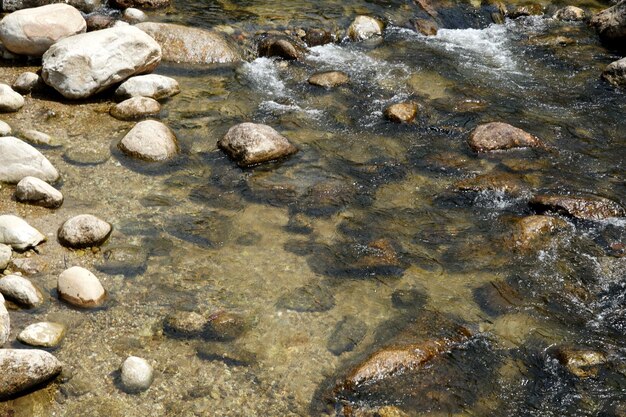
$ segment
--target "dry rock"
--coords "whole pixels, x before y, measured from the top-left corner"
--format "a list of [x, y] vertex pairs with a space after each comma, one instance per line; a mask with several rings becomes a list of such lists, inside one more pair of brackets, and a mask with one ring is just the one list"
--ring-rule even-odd
[[98, 246], [105, 242], [112, 230], [112, 226], [108, 223], [92, 215], [86, 214], [82, 214], [71, 218], [64, 222], [62, 226], [59, 228], [58, 235], [59, 242], [66, 247], [75, 248], [83, 248], [87, 247]]
[[613, 62], [606, 67], [602, 74], [603, 78], [613, 85], [617, 87], [621, 87], [626, 88], [626, 57], [621, 59]]
[[537, 138], [526, 132], [520, 129], [505, 123], [497, 122], [493, 122], [480, 125], [473, 130], [469, 137], [469, 146], [476, 152], [486, 152], [498, 150], [504, 150], [513, 148], [534, 147], [543, 147], [542, 143]]
[[9, 136], [0, 137], [0, 182], [17, 183], [25, 177], [30, 176], [36, 177], [47, 182], [54, 182], [59, 179], [59, 174], [46, 157], [41, 154], [38, 150], [25, 142], [17, 138]]
[[69, 303], [75, 306], [85, 308], [96, 307], [102, 304], [106, 298], [106, 293], [99, 280], [93, 273], [82, 267], [74, 266], [61, 273], [58, 279], [57, 286], [57, 290], [60, 298]]
[[0, 112], [15, 112], [22, 108], [25, 102], [21, 94], [14, 91], [9, 85], [0, 83]]
[[248, 123], [241, 123], [241, 124], [231, 127], [224, 137], [218, 142], [218, 146], [242, 167], [246, 167], [283, 158], [293, 154], [297, 152], [297, 148], [275, 130], [269, 126], [260, 124]]
[[602, 39], [609, 42], [623, 45], [626, 40], [626, 0], [623, 0], [613, 6], [594, 15], [591, 19], [590, 23], [597, 31]]
[[62, 193], [41, 179], [29, 176], [23, 178], [17, 185], [15, 192], [16, 201], [37, 205], [48, 208], [57, 208], [61, 206], [63, 202], [63, 197]]
[[170, 97], [180, 93], [180, 88], [178, 82], [174, 79], [169, 77], [153, 74], [132, 77], [120, 85], [115, 92], [116, 99], [127, 99], [133, 97], [147, 97], [158, 100]]
[[0, 243], [8, 245], [17, 250], [24, 250], [36, 246], [47, 239], [45, 236], [31, 226], [24, 220], [19, 217], [12, 215], [0, 215]]
[[14, 395], [50, 380], [59, 374], [62, 369], [62, 364], [51, 354], [43, 350], [31, 349], [0, 349], [0, 379], [0, 398], [5, 398]]
[[8, 265], [11, 260], [12, 255], [12, 251], [10, 246], [4, 244], [0, 244], [0, 271], [2, 271], [7, 268]]
[[5, 305], [5, 301], [1, 293], [0, 295], [0, 348], [9, 340], [10, 332], [10, 317]]
[[122, 14], [122, 19], [126, 22], [131, 24], [135, 24], [143, 22], [147, 20], [148, 16], [142, 11], [138, 9], [133, 7], [129, 7], [124, 10]]
[[154, 99], [147, 97], [133, 97], [119, 103], [116, 105], [111, 107], [110, 114], [114, 117], [120, 120], [132, 120], [146, 117], [157, 116], [161, 110], [161, 106], [159, 102]]
[[12, 86], [14, 90], [22, 94], [27, 94], [41, 87], [44, 81], [36, 73], [27, 71], [20, 74]]
[[10, 125], [7, 123], [3, 121], [0, 121], [0, 137], [3, 136], [7, 136], [11, 134], [12, 133], [12, 129]]
[[0, 292], [7, 298], [27, 308], [33, 308], [43, 303], [43, 295], [28, 279], [17, 275], [9, 275], [0, 279]]
[[586, 15], [584, 10], [578, 7], [570, 5], [560, 9], [555, 13], [554, 18], [559, 20], [568, 21], [581, 21], [585, 19]]
[[178, 153], [178, 146], [176, 136], [167, 126], [160, 122], [152, 120], [146, 120], [138, 123], [127, 133], [118, 145], [119, 149], [126, 154], [132, 157], [154, 162], [170, 159]]
[[52, 322], [41, 322], [28, 325], [16, 338], [21, 342], [31, 346], [48, 348], [52, 348], [58, 346], [64, 338], [66, 331], [66, 327], [64, 324]]

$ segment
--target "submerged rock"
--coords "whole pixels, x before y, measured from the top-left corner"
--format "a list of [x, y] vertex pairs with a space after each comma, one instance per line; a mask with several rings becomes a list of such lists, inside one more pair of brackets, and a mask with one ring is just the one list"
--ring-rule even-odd
[[284, 35], [266, 34], [258, 41], [258, 55], [262, 57], [278, 57], [290, 60], [299, 60], [303, 58], [306, 51], [305, 46], [300, 44], [297, 40], [288, 36]]
[[49, 348], [53, 348], [58, 346], [64, 338], [67, 329], [64, 324], [52, 322], [39, 322], [27, 326], [17, 337], [18, 340], [23, 343], [31, 346]]
[[226, 134], [218, 143], [218, 147], [225, 152], [242, 167], [247, 167], [287, 157], [299, 151], [289, 140], [280, 134], [270, 126], [252, 123], [241, 123], [241, 124], [231, 127]]
[[30, 129], [19, 130], [19, 136], [25, 140], [35, 145], [54, 147], [60, 146], [57, 140], [51, 136], [45, 133], [36, 130]]
[[33, 349], [0, 349], [0, 379], [0, 398], [5, 398], [14, 395], [48, 381], [58, 375], [62, 369], [61, 363], [52, 355], [46, 351]]
[[29, 176], [23, 178], [17, 185], [15, 192], [16, 201], [37, 205], [48, 208], [57, 208], [61, 206], [63, 202], [63, 195], [58, 190], [39, 178]]
[[0, 83], [0, 112], [15, 112], [24, 106], [25, 101], [22, 95], [13, 90], [10, 86], [6, 84]]
[[350, 82], [350, 77], [345, 73], [341, 71], [329, 71], [325, 72], [320, 72], [312, 75], [308, 80], [309, 84], [326, 88], [331, 88], [336, 87], [340, 85], [346, 84]]
[[257, 359], [254, 353], [236, 344], [219, 342], [204, 342], [199, 343], [196, 350], [199, 358], [203, 360], [212, 361], [220, 361], [230, 366], [249, 366], [255, 363]]
[[157, 116], [161, 110], [161, 106], [159, 102], [154, 99], [146, 97], [133, 97], [111, 107], [110, 114], [117, 119], [126, 121], [140, 118]]
[[24, 250], [38, 245], [42, 242], [46, 240], [46, 237], [37, 230], [30, 226], [25, 220], [13, 215], [0, 215], [0, 243], [8, 245], [17, 250]]
[[43, 297], [41, 292], [26, 278], [16, 275], [8, 275], [0, 279], [0, 292], [7, 298], [27, 308], [33, 308], [43, 303]]
[[377, 35], [381, 35], [384, 26], [382, 22], [374, 18], [367, 16], [357, 16], [348, 29], [347, 33], [349, 38], [354, 41], [359, 41], [367, 39]]
[[124, 82], [116, 89], [115, 94], [116, 98], [121, 99], [127, 99], [133, 97], [147, 97], [158, 100], [170, 97], [180, 93], [180, 88], [178, 82], [172, 78], [155, 74], [150, 74], [146, 75], [136, 76], [130, 78]]
[[549, 212], [554, 212], [581, 219], [590, 220], [600, 220], [613, 217], [622, 217], [626, 216], [626, 212], [620, 204], [606, 198], [595, 196], [589, 196], [587, 197], [579, 196], [539, 195], [535, 195], [528, 204], [535, 210], [540, 213]]
[[173, 158], [178, 152], [178, 143], [175, 134], [164, 124], [160, 122], [152, 120], [146, 120], [138, 123], [125, 135], [118, 145], [119, 149], [126, 154], [130, 156], [152, 162], [164, 161]]
[[161, 59], [161, 49], [157, 42], [140, 29], [126, 25], [82, 34], [63, 39], [55, 43], [42, 57], [42, 76], [45, 82], [67, 98], [74, 99], [86, 98], [101, 91], [134, 75], [152, 71], [159, 63]]
[[338, 356], [345, 352], [352, 351], [363, 339], [367, 332], [367, 324], [355, 316], [344, 316], [342, 320], [336, 325], [328, 341], [327, 346], [328, 350], [335, 355]]
[[202, 335], [208, 319], [203, 315], [193, 311], [176, 311], [169, 314], [164, 320], [163, 325], [164, 331], [172, 336], [180, 338], [189, 338], [198, 337]]
[[145, 359], [134, 356], [129, 356], [122, 365], [121, 370], [121, 381], [125, 391], [132, 393], [136, 393], [146, 391], [152, 383], [153, 379], [153, 368]]
[[580, 378], [587, 378], [597, 375], [598, 370], [598, 366], [606, 362], [606, 355], [601, 352], [589, 349], [585, 349], [563, 346], [557, 349], [556, 354], [559, 362], [569, 370], [573, 374]]
[[46, 157], [41, 154], [37, 149], [17, 138], [9, 136], [0, 137], [0, 182], [17, 183], [25, 177], [30, 176], [36, 177], [47, 182], [56, 182], [59, 178], [59, 174]]
[[61, 273], [57, 282], [57, 290], [60, 298], [77, 307], [87, 308], [96, 307], [102, 304], [106, 297], [106, 293], [100, 282], [96, 276], [85, 268], [76, 266], [68, 269]]
[[626, 88], [626, 57], [621, 59], [613, 62], [606, 67], [601, 76], [614, 86]]
[[566, 21], [581, 21], [585, 19], [586, 15], [584, 10], [578, 7], [570, 5], [562, 8], [557, 11], [554, 16], [555, 19]]
[[335, 298], [333, 293], [328, 287], [317, 284], [313, 284], [297, 288], [282, 295], [278, 300], [276, 305], [278, 308], [291, 310], [299, 312], [321, 312], [331, 310], [335, 305]]
[[399, 123], [409, 123], [413, 121], [417, 115], [418, 107], [416, 103], [410, 102], [399, 103], [393, 104], [388, 107], [384, 111], [384, 116], [388, 119], [394, 122]]
[[141, 246], [128, 244], [130, 245], [124, 245], [109, 247], [102, 252], [103, 259], [102, 263], [96, 264], [97, 269], [102, 272], [113, 275], [118, 274], [122, 274], [126, 276], [135, 276], [144, 272], [147, 267], [148, 254], [145, 248]]
[[205, 334], [205, 338], [223, 341], [231, 341], [241, 336], [248, 328], [248, 323], [245, 317], [241, 314], [230, 311], [222, 310], [212, 314], [209, 316], [204, 329]]
[[0, 295], [0, 348], [9, 340], [10, 332], [10, 317], [5, 305], [5, 301], [1, 293]]
[[17, 54], [36, 56], [42, 56], [51, 45], [63, 38], [82, 33], [86, 31], [86, 23], [80, 12], [75, 8], [65, 3], [57, 3], [16, 11], [4, 17], [0, 23], [0, 41], [10, 51]]
[[462, 180], [455, 184], [456, 188], [461, 191], [471, 191], [475, 192], [490, 191], [500, 192], [514, 195], [518, 195], [529, 189], [517, 175], [504, 172], [490, 172], [490, 173], [479, 175], [475, 177]]
[[485, 152], [515, 148], [532, 147], [542, 147], [543, 145], [540, 140], [523, 130], [502, 122], [493, 122], [480, 125], [471, 132], [468, 140], [469, 146], [476, 152]]
[[626, 0], [623, 0], [613, 6], [593, 15], [590, 21], [590, 25], [596, 29], [602, 39], [609, 42], [623, 45], [623, 42], [626, 41]]
[[112, 226], [108, 223], [92, 215], [86, 214], [82, 214], [71, 218], [63, 223], [58, 232], [58, 238], [60, 243], [66, 247], [75, 248], [82, 248], [101, 245], [109, 236], [112, 230]]
[[555, 231], [566, 228], [568, 224], [563, 220], [555, 217], [540, 215], [533, 215], [524, 217], [516, 221], [512, 235], [512, 241], [513, 247], [523, 250], [530, 250], [537, 247], [537, 244], [545, 237], [550, 235]]

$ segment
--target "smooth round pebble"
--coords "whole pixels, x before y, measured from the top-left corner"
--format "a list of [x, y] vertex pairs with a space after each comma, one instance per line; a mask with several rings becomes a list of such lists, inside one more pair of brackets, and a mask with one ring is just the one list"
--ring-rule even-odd
[[0, 136], [7, 136], [11, 134], [12, 133], [12, 129], [10, 125], [7, 123], [3, 121], [0, 121]]
[[82, 248], [96, 246], [100, 245], [107, 239], [113, 229], [110, 224], [92, 215], [86, 214], [73, 217], [63, 223], [58, 232], [59, 242], [66, 247], [75, 248]]
[[96, 307], [102, 304], [106, 297], [106, 293], [99, 280], [95, 275], [86, 269], [78, 266], [74, 266], [66, 270], [60, 274], [57, 284], [57, 290], [60, 298], [75, 306], [87, 308], [92, 307]]
[[145, 359], [134, 356], [129, 356], [122, 365], [121, 372], [121, 378], [122, 384], [125, 390], [132, 393], [144, 391], [149, 388], [153, 380], [153, 371], [152, 367]]

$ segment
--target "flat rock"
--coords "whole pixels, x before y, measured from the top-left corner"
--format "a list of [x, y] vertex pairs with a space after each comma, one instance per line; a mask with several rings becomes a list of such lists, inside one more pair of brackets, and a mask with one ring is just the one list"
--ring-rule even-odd
[[161, 106], [159, 102], [154, 99], [147, 97], [132, 97], [117, 104], [111, 107], [110, 114], [114, 117], [120, 120], [132, 120], [140, 118], [155, 116], [159, 114], [161, 110]]
[[367, 332], [367, 324], [355, 316], [344, 316], [342, 320], [336, 325], [327, 343], [327, 347], [330, 352], [338, 356], [345, 352], [352, 351], [364, 338]]
[[102, 304], [106, 298], [106, 293], [99, 280], [95, 275], [86, 269], [78, 266], [74, 266], [61, 273], [58, 279], [57, 286], [57, 290], [60, 298], [69, 303], [75, 306], [85, 308], [96, 307]]
[[178, 153], [178, 146], [176, 136], [167, 126], [160, 122], [152, 120], [146, 120], [138, 123], [125, 135], [118, 145], [119, 149], [126, 154], [132, 157], [154, 162], [170, 159]]
[[47, 182], [56, 182], [59, 178], [59, 174], [49, 160], [33, 147], [20, 139], [10, 136], [0, 137], [0, 182], [17, 183], [25, 177], [30, 176], [36, 177]]
[[116, 98], [122, 100], [134, 97], [147, 97], [158, 100], [170, 97], [180, 93], [180, 88], [178, 82], [172, 78], [155, 74], [144, 75], [131, 77], [120, 85], [115, 92]]
[[590, 25], [595, 28], [602, 39], [609, 42], [623, 45], [623, 43], [626, 39], [626, 0], [623, 0], [613, 6], [598, 13], [593, 16], [590, 21]]
[[10, 332], [10, 317], [5, 305], [5, 301], [1, 293], [0, 296], [0, 348], [9, 340]]
[[0, 244], [0, 271], [5, 270], [8, 265], [11, 259], [12, 255], [12, 251], [10, 246], [4, 244]]
[[42, 77], [46, 83], [54, 88], [64, 96], [71, 99], [82, 99], [97, 93], [134, 75], [150, 72], [158, 65], [161, 59], [161, 49], [158, 43], [144, 32], [133, 26], [126, 25], [73, 36], [63, 39], [52, 46], [42, 57]]
[[63, 202], [63, 197], [62, 193], [41, 179], [29, 176], [23, 178], [17, 185], [14, 196], [15, 194], [16, 201], [37, 205], [48, 208], [57, 208], [61, 206]]
[[62, 364], [51, 354], [43, 350], [31, 349], [0, 349], [0, 368], [2, 371], [0, 374], [0, 398], [5, 398], [14, 395], [48, 381], [58, 375], [62, 369]]
[[0, 112], [15, 112], [22, 108], [25, 102], [23, 96], [15, 91], [7, 84], [0, 83]]
[[23, 343], [32, 346], [39, 347], [52, 348], [58, 346], [64, 338], [66, 331], [66, 327], [64, 324], [52, 322], [38, 322], [30, 325], [20, 332], [16, 339]]
[[71, 218], [64, 222], [62, 226], [59, 228], [58, 235], [59, 242], [64, 246], [72, 248], [83, 248], [87, 247], [98, 246], [105, 242], [112, 230], [112, 226], [108, 223], [92, 215], [87, 214], [83, 214]]
[[37, 230], [31, 226], [24, 220], [19, 217], [12, 215], [0, 215], [0, 243], [8, 245], [17, 250], [24, 250], [36, 246], [46, 240], [45, 236]]
[[331, 88], [336, 87], [340, 85], [346, 84], [350, 82], [350, 77], [345, 73], [341, 71], [328, 71], [324, 72], [320, 72], [312, 75], [308, 80], [309, 84], [326, 88]]
[[28, 308], [33, 308], [43, 303], [43, 295], [28, 279], [17, 275], [8, 275], [0, 279], [0, 292], [6, 298]]
[[57, 147], [61, 146], [57, 139], [43, 132], [38, 131], [33, 129], [25, 129], [19, 131], [19, 136], [24, 140], [32, 144], [40, 146]]
[[42, 56], [52, 44], [66, 37], [85, 32], [87, 27], [85, 20], [77, 9], [65, 3], [57, 3], [16, 11], [6, 16], [0, 23], [0, 40], [9, 51], [17, 54], [35, 56]]
[[621, 59], [613, 62], [606, 67], [601, 76], [614, 86], [626, 88], [626, 57]]
[[162, 48], [164, 61], [195, 64], [229, 63], [242, 61], [241, 55], [233, 45], [225, 39], [221, 33], [166, 23], [143, 22], [134, 26], [145, 32], [156, 40]]
[[242, 167], [246, 167], [283, 158], [298, 152], [297, 148], [284, 137], [271, 127], [263, 124], [245, 123], [241, 124], [231, 127], [223, 138], [218, 142], [218, 146]]
[[141, 392], [148, 389], [152, 383], [153, 379], [153, 368], [145, 359], [134, 356], [129, 356], [122, 365], [121, 370], [121, 382], [126, 392], [133, 393]]
[[278, 57], [289, 60], [299, 60], [303, 58], [306, 52], [306, 47], [295, 39], [285, 35], [269, 34], [264, 34], [258, 42], [257, 50], [260, 57]]
[[539, 213], [554, 212], [581, 219], [590, 220], [600, 220], [615, 217], [622, 217], [626, 216], [626, 212], [620, 204], [606, 198], [595, 196], [570, 196], [548, 195], [536, 195], [530, 200], [529, 205]]
[[584, 10], [578, 7], [569, 5], [560, 9], [555, 13], [554, 18], [559, 20], [566, 21], [581, 21], [585, 19], [586, 15]]
[[43, 82], [39, 75], [33, 72], [28, 72], [28, 71], [20, 74], [12, 86], [15, 91], [23, 94], [27, 94], [41, 87]]
[[0, 136], [7, 136], [11, 134], [12, 130], [11, 126], [7, 123], [3, 121], [0, 121]]
[[515, 148], [532, 147], [543, 147], [542, 143], [535, 137], [523, 130], [502, 122], [494, 122], [480, 125], [473, 130], [469, 137], [468, 143], [472, 150], [476, 152], [485, 152]]
[[413, 121], [417, 115], [418, 107], [417, 103], [409, 102], [405, 102], [401, 103], [392, 104], [384, 110], [384, 116], [388, 119], [394, 122], [399, 123], [409, 123]]
[[374, 18], [367, 16], [357, 16], [351, 24], [348, 29], [348, 36], [351, 40], [356, 41], [364, 40], [372, 37], [377, 35], [381, 35], [383, 30], [384, 26], [382, 22]]

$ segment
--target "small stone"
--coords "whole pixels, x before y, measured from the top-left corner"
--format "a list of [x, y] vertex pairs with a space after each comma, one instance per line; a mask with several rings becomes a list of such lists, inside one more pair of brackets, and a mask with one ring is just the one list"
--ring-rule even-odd
[[17, 275], [8, 275], [0, 279], [0, 292], [7, 298], [27, 308], [33, 308], [43, 303], [43, 294], [27, 279]]
[[66, 247], [75, 248], [83, 248], [87, 247], [98, 246], [105, 242], [112, 230], [112, 226], [108, 223], [92, 215], [86, 214], [82, 214], [71, 218], [64, 222], [59, 229], [58, 234], [59, 242]]
[[3, 121], [0, 121], [0, 136], [7, 136], [11, 134], [12, 133], [12, 129], [10, 125], [7, 123]]
[[289, 36], [269, 34], [262, 37], [258, 44], [258, 55], [262, 57], [278, 57], [290, 60], [298, 60], [303, 58], [306, 51], [306, 48], [297, 41]]
[[10, 86], [6, 84], [0, 83], [0, 112], [15, 112], [22, 108], [25, 102], [23, 96], [13, 90]]
[[18, 77], [12, 86], [14, 90], [22, 94], [26, 94], [30, 93], [43, 85], [43, 82], [40, 77], [36, 73], [32, 72], [22, 72]]
[[36, 130], [30, 129], [20, 130], [19, 134], [24, 140], [31, 143], [35, 145], [55, 147], [59, 146], [58, 140], [45, 133]]
[[201, 336], [207, 322], [206, 317], [196, 312], [190, 311], [175, 311], [167, 316], [164, 321], [163, 326], [166, 333], [174, 337], [181, 338], [189, 338]]
[[52, 322], [39, 322], [27, 326], [17, 337], [18, 340], [23, 343], [32, 346], [39, 347], [52, 348], [58, 346], [64, 338], [66, 331], [66, 327], [64, 324]]
[[25, 220], [13, 215], [0, 215], [0, 243], [6, 244], [17, 250], [25, 250], [29, 248], [34, 247], [46, 240], [46, 237], [37, 230], [30, 226]]
[[341, 71], [330, 71], [326, 72], [322, 72], [314, 74], [308, 79], [309, 84], [326, 88], [331, 88], [336, 87], [340, 85], [346, 84], [350, 82], [350, 77], [345, 73]]
[[218, 147], [225, 152], [242, 167], [246, 167], [283, 158], [298, 152], [297, 148], [284, 137], [271, 127], [263, 124], [245, 123], [231, 127], [226, 134], [218, 143]]
[[309, 285], [300, 287], [286, 293], [278, 299], [276, 306], [281, 309], [286, 309], [299, 312], [321, 312], [331, 310], [335, 305], [335, 297], [331, 290], [324, 286], [318, 285]]
[[598, 366], [606, 362], [606, 356], [604, 353], [588, 349], [581, 349], [569, 347], [560, 347], [557, 351], [557, 357], [562, 365], [566, 367], [570, 372], [580, 378], [586, 378], [597, 375], [598, 370]]
[[61, 273], [58, 279], [57, 286], [57, 290], [60, 298], [75, 306], [87, 308], [96, 307], [102, 304], [106, 297], [106, 293], [100, 282], [96, 276], [85, 268], [74, 266]]
[[168, 98], [180, 93], [180, 88], [178, 82], [172, 78], [155, 74], [135, 76], [122, 83], [115, 91], [115, 97], [122, 100], [134, 97], [148, 97], [157, 100]]
[[5, 270], [8, 265], [11, 259], [12, 255], [12, 251], [10, 246], [4, 244], [0, 244], [0, 271]]
[[133, 97], [123, 101], [114, 106], [111, 107], [110, 114], [114, 117], [120, 120], [131, 120], [140, 118], [157, 116], [161, 110], [161, 106], [159, 102], [154, 99], [147, 97]]
[[393, 104], [386, 108], [384, 112], [384, 116], [388, 119], [394, 122], [399, 123], [409, 123], [414, 120], [417, 114], [418, 108], [417, 104], [412, 102], [405, 102], [403, 103], [399, 103]]
[[620, 204], [609, 199], [597, 196], [570, 196], [548, 195], [536, 195], [529, 201], [529, 205], [535, 210], [540, 213], [550, 212], [550, 211], [581, 219], [590, 220], [599, 220], [616, 217], [622, 217], [626, 216], [626, 211]]
[[328, 341], [327, 347], [330, 352], [337, 356], [341, 355], [342, 353], [351, 351], [362, 341], [366, 334], [367, 330], [367, 324], [355, 316], [345, 316], [335, 327]]
[[52, 355], [46, 351], [34, 349], [0, 349], [0, 379], [0, 398], [5, 398], [14, 395], [52, 379], [60, 373], [62, 369], [61, 363]]
[[222, 341], [230, 341], [239, 337], [247, 330], [248, 324], [245, 317], [237, 313], [228, 311], [219, 311], [210, 315], [207, 321], [205, 329], [206, 338]]
[[438, 25], [434, 20], [430, 19], [424, 19], [418, 18], [411, 21], [411, 23], [416, 32], [420, 33], [426, 36], [433, 36], [437, 35], [438, 29]]
[[149, 388], [153, 380], [153, 371], [152, 367], [145, 359], [133, 356], [129, 356], [122, 365], [121, 372], [121, 380], [125, 391], [132, 393], [142, 392]]
[[92, 166], [102, 164], [108, 161], [111, 155], [108, 147], [91, 147], [87, 148], [79, 147], [73, 147], [66, 151], [63, 156], [65, 160], [69, 163], [76, 165]]
[[135, 24], [140, 23], [146, 21], [148, 17], [144, 12], [136, 8], [130, 7], [122, 11], [122, 19], [126, 22], [131, 24]]
[[89, 14], [86, 18], [87, 31], [91, 32], [105, 29], [113, 27], [117, 21], [112, 15], [95, 12], [96, 13]]
[[305, 35], [304, 40], [309, 47], [324, 45], [332, 42], [333, 40], [331, 33], [323, 29], [319, 29], [313, 28], [307, 30]]
[[173, 157], [178, 153], [178, 143], [175, 135], [167, 126], [160, 122], [152, 120], [146, 120], [138, 123], [127, 133], [118, 145], [119, 149], [126, 154], [133, 157], [153, 162], [164, 161]]
[[62, 193], [44, 181], [43, 181], [38, 178], [29, 176], [22, 179], [17, 185], [15, 192], [15, 197], [17, 201], [37, 205], [48, 208], [57, 208], [61, 206], [63, 202], [63, 197]]
[[355, 41], [359, 41], [367, 39], [377, 35], [381, 35], [384, 26], [382, 22], [374, 18], [367, 16], [357, 16], [348, 29], [348, 36], [351, 40]]
[[530, 16], [543, 15], [543, 7], [539, 4], [527, 4], [529, 5], [524, 5], [510, 6], [509, 11], [508, 9], [507, 15], [509, 18], [514, 19], [521, 17]]
[[560, 9], [555, 13], [554, 18], [559, 20], [568, 21], [580, 21], [584, 20], [586, 16], [584, 10], [578, 7], [570, 5]]
[[34, 275], [40, 273], [44, 269], [46, 265], [42, 262], [40, 258], [30, 257], [26, 258], [12, 258], [9, 264], [9, 269], [14, 272], [18, 272], [24, 275]]
[[0, 348], [9, 340], [10, 332], [10, 317], [5, 305], [5, 301], [1, 293], [0, 296]]
[[12, 136], [0, 137], [0, 182], [17, 183], [26, 176], [34, 176], [48, 182], [54, 182], [59, 179], [59, 174], [46, 157], [33, 147], [25, 142]]
[[606, 67], [602, 74], [603, 78], [616, 87], [621, 87], [626, 88], [626, 57], [621, 59], [613, 62]]
[[520, 129], [505, 123], [497, 122], [493, 122], [480, 125], [473, 130], [469, 137], [468, 143], [472, 150], [476, 152], [485, 152], [499, 150], [504, 150], [513, 148], [532, 147], [543, 147], [541, 141], [530, 134]]

